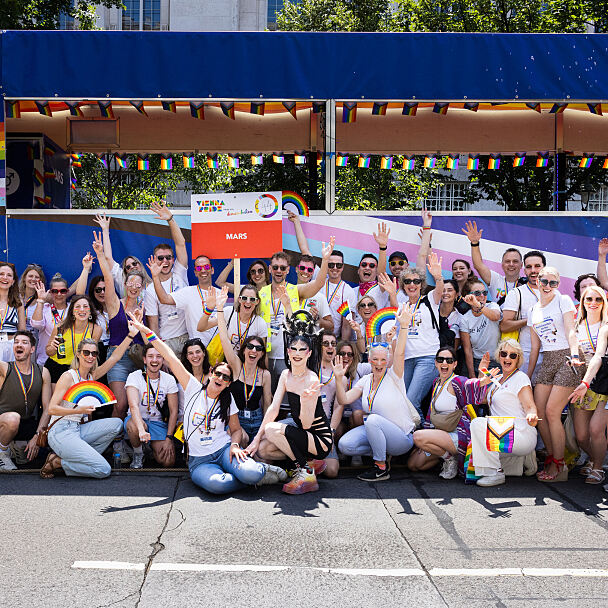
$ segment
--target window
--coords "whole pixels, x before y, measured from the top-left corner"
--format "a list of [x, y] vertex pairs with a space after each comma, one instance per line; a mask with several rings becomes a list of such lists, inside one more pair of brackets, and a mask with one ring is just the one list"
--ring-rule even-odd
[[139, 19], [139, 10], [140, 0], [123, 0], [124, 6], [122, 18], [122, 30], [140, 30]]
[[[72, 30], [76, 29], [74, 18], [65, 13], [61, 12], [59, 16], [59, 30]], [[71, 3], [72, 7], [74, 6], [73, 0]]]
[[436, 187], [429, 195], [425, 201], [427, 209], [434, 211], [460, 211], [465, 210], [466, 206], [464, 200], [468, 186], [468, 182], [451, 182], [444, 185]]
[[160, 30], [160, 0], [144, 0], [143, 27], [144, 30]]
[[590, 193], [588, 201], [588, 206], [587, 210], [590, 212], [594, 211], [598, 211], [603, 212], [608, 211], [608, 187], [602, 186], [598, 191]]
[[[123, 0], [124, 6], [122, 20], [122, 30], [161, 30], [160, 18], [161, 8], [161, 0]], [[140, 23], [140, 10], [144, 20]]]

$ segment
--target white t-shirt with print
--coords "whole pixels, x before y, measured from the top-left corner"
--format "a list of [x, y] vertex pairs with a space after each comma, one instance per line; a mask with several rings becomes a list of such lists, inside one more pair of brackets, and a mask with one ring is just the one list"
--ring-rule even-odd
[[585, 356], [586, 363], [588, 364], [595, 353], [599, 331], [601, 326], [601, 322], [598, 322], [587, 327], [587, 325], [584, 320], [577, 328], [577, 336], [579, 345]]
[[351, 312], [351, 318], [354, 319], [357, 312], [357, 296], [355, 290], [350, 285], [343, 281], [337, 284], [331, 283], [327, 279], [323, 292], [329, 307], [334, 325], [334, 335], [340, 336], [342, 326], [343, 318], [336, 310], [346, 301]]
[[462, 321], [462, 315], [454, 308], [447, 318], [448, 328], [455, 333], [455, 338], [460, 338], [460, 329]]
[[491, 301], [496, 302], [503, 297], [515, 287], [516, 283], [514, 282], [507, 282], [505, 277], [493, 270], [491, 270], [491, 278], [488, 286], [489, 294]]
[[[206, 456], [217, 451], [231, 441], [231, 437], [219, 416], [220, 405], [219, 398], [216, 403], [212, 398], [207, 397], [200, 382], [192, 376], [185, 390], [184, 423], [184, 436], [188, 443], [189, 452], [190, 456]], [[237, 415], [238, 409], [232, 397], [228, 416]], [[204, 424], [208, 415], [209, 417], [208, 425]]]
[[[502, 307], [503, 313], [506, 311], [514, 311], [518, 317], [517, 311], [520, 310], [519, 319], [527, 320], [530, 309], [538, 302], [539, 292], [537, 288], [532, 288], [528, 283], [519, 287], [510, 290]], [[525, 325], [520, 328], [519, 342], [526, 356], [526, 362], [531, 349], [530, 328]], [[520, 297], [521, 299], [521, 309], [520, 306]]]
[[139, 392], [139, 410], [143, 420], [158, 421], [162, 421], [160, 408], [168, 395], [177, 393], [178, 391], [176, 380], [171, 374], [161, 371], [158, 379], [150, 379], [149, 383], [150, 389], [148, 393], [148, 384], [146, 380], [146, 375], [140, 369], [129, 374], [125, 383], [125, 388], [133, 387]]
[[240, 322], [240, 340], [238, 327], [239, 323], [238, 315], [233, 306], [224, 306], [224, 317], [227, 324], [228, 334], [236, 354], [238, 352], [242, 343], [247, 337], [256, 336], [266, 340], [268, 336], [268, 329], [267, 324], [261, 316], [257, 315], [253, 316], [250, 324]]
[[[149, 284], [144, 291], [144, 309], [146, 315], [159, 317], [159, 332], [160, 338], [164, 340], [181, 336], [187, 332], [185, 319], [183, 311], [172, 305], [160, 304], [153, 284]], [[161, 283], [166, 293], [174, 298], [178, 291], [188, 287], [187, 269], [176, 260], [174, 264], [171, 278], [166, 280]]]
[[[405, 352], [405, 359], [417, 357], [435, 355], [440, 345], [438, 329], [433, 326], [431, 313], [426, 303], [420, 300], [408, 330], [408, 337]], [[437, 325], [439, 322], [439, 304], [436, 304], [433, 292], [430, 292], [427, 297], [432, 309]], [[409, 303], [409, 298], [401, 289], [397, 293], [397, 298], [398, 304]]]
[[[480, 359], [484, 356], [485, 352], [489, 352], [491, 357], [494, 358], [495, 351], [500, 339], [499, 321], [492, 321], [483, 314], [476, 317], [472, 311], [468, 311], [462, 318], [460, 325], [460, 332], [468, 333], [470, 338], [474, 358]], [[500, 311], [499, 305], [494, 302], [490, 302], [486, 304], [486, 309]]]
[[[373, 298], [377, 305], [377, 309], [385, 308], [390, 306], [390, 302], [388, 293], [383, 291], [377, 283], [364, 294]], [[356, 302], [363, 297], [358, 286], [355, 288]]]
[[538, 336], [541, 342], [541, 352], [569, 349], [568, 337], [565, 330], [563, 318], [563, 314], [570, 311], [574, 311], [574, 304], [569, 296], [556, 292], [550, 303], [543, 308], [539, 302], [530, 310], [527, 322], [528, 327], [532, 327]]
[[[200, 338], [206, 347], [216, 332], [216, 327], [211, 328], [202, 333], [197, 330], [198, 323], [203, 314], [203, 307], [206, 297], [206, 291], [196, 286], [188, 286], [174, 293], [173, 298], [176, 304], [176, 308], [184, 313], [187, 332], [191, 339], [196, 337]], [[216, 287], [212, 287], [218, 296], [222, 291]], [[217, 316], [215, 311], [210, 315], [210, 319], [215, 319]]]
[[490, 415], [500, 417], [516, 417], [515, 424], [515, 429], [531, 428], [525, 419], [526, 414], [524, 409], [518, 396], [521, 389], [526, 386], [531, 386], [531, 382], [527, 374], [519, 369], [498, 388], [491, 384], [488, 389], [488, 402], [490, 405]]

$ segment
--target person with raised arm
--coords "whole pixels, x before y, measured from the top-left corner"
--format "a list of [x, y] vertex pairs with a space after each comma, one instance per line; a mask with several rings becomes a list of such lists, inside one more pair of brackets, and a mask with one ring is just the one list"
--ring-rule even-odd
[[232, 368], [225, 362], [216, 363], [211, 369], [209, 380], [202, 384], [185, 368], [173, 351], [148, 328], [131, 315], [132, 323], [147, 336], [148, 340], [160, 354], [184, 391], [184, 439], [187, 443], [189, 456], [188, 465], [193, 483], [213, 494], [231, 493], [250, 485], [272, 483], [286, 478], [286, 473], [278, 467], [254, 461], [241, 446], [243, 431], [239, 423], [238, 409], [228, 388], [233, 379]]
[[444, 287], [439, 312], [440, 340], [441, 346], [449, 346], [455, 348], [457, 352], [460, 345], [460, 325], [462, 321], [462, 314], [457, 310], [455, 305], [458, 298], [458, 285], [456, 281], [452, 279], [448, 279], [444, 281]]
[[389, 343], [372, 343], [369, 354], [371, 373], [360, 379], [350, 390], [346, 391], [343, 380], [346, 369], [341, 357], [337, 356], [333, 368], [336, 379], [336, 396], [341, 404], [350, 404], [362, 397], [364, 424], [349, 431], [341, 437], [337, 448], [346, 455], [373, 456], [375, 467], [357, 476], [361, 480], [373, 482], [390, 479], [390, 463], [387, 456], [406, 454], [413, 446], [413, 431], [420, 422], [419, 414], [408, 398], [403, 381], [405, 352], [408, 339], [408, 329], [414, 316], [414, 308], [410, 303], [401, 306], [395, 316], [400, 328], [392, 356]]
[[501, 307], [510, 290], [519, 285], [520, 276], [523, 264], [521, 253], [516, 248], [510, 247], [503, 252], [501, 263], [503, 273], [502, 275], [488, 267], [483, 260], [480, 248], [480, 242], [482, 237], [483, 229], [478, 229], [475, 221], [467, 221], [462, 231], [467, 237], [470, 242], [473, 265], [479, 276], [488, 287], [491, 301], [495, 302]]
[[605, 290], [608, 290], [608, 273], [606, 263], [606, 256], [608, 253], [608, 238], [603, 238], [599, 241], [598, 248], [598, 257], [597, 270], [596, 274], [600, 284]]
[[388, 306], [389, 298], [382, 288], [378, 285], [377, 278], [379, 274], [386, 274], [387, 254], [388, 242], [390, 231], [385, 222], [378, 224], [377, 232], [373, 232], [374, 239], [378, 245], [379, 250], [378, 259], [373, 253], [364, 253], [361, 258], [357, 271], [359, 280], [359, 284], [357, 294], [358, 298], [368, 295], [373, 297], [379, 308], [383, 308]]
[[[266, 262], [261, 259], [256, 259], [249, 267], [246, 274], [246, 283], [253, 285], [259, 290], [263, 287], [270, 284], [270, 274]], [[234, 293], [234, 284], [227, 281], [228, 276], [234, 267], [234, 260], [230, 260], [223, 270], [216, 278], [215, 282], [217, 287], [222, 288], [224, 285], [228, 287], [228, 293]]]
[[[324, 294], [324, 289], [311, 296], [300, 300], [300, 309], [309, 312], [315, 321], [318, 328], [333, 332], [334, 328], [334, 323], [327, 299]], [[304, 284], [311, 282], [315, 270], [314, 259], [312, 256], [303, 254], [296, 266], [296, 273], [298, 278], [297, 285]]]

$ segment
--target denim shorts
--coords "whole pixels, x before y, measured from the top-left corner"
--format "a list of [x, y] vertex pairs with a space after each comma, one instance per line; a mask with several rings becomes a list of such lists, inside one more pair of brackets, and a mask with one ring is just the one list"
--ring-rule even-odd
[[[158, 420], [148, 420], [144, 419], [143, 421], [147, 427], [151, 437], [151, 441], [161, 441], [166, 439], [168, 430], [168, 426], [165, 422]], [[123, 427], [126, 435], [127, 431], [127, 424], [131, 417], [129, 414], [124, 421]]]
[[[240, 425], [247, 434], [250, 442], [256, 436], [263, 420], [264, 416], [262, 408], [258, 408], [257, 410], [253, 410], [239, 411], [238, 414]], [[245, 412], [249, 413], [249, 417], [246, 416]]]
[[[126, 382], [128, 375], [138, 369], [130, 359], [127, 351], [122, 357], [107, 373], [107, 378], [109, 383], [114, 382]], [[110, 358], [117, 346], [109, 346], [107, 354], [107, 358]]]

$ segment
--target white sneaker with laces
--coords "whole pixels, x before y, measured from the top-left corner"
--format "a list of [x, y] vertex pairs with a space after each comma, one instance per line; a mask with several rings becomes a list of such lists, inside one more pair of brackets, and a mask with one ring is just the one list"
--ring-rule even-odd
[[266, 471], [264, 476], [257, 485], [268, 485], [275, 484], [281, 482], [286, 482], [288, 478], [286, 471], [279, 467], [274, 465], [266, 464]]
[[13, 471], [17, 470], [17, 466], [13, 462], [10, 457], [10, 453], [9, 450], [0, 450], [0, 472], [4, 472]]
[[499, 469], [494, 475], [484, 476], [481, 477], [477, 480], [476, 485], [485, 487], [489, 487], [504, 484], [506, 479], [503, 471]]
[[456, 477], [458, 470], [457, 460], [453, 455], [452, 457], [445, 459], [443, 463], [442, 469], [439, 476], [444, 479], [452, 479]]
[[132, 469], [142, 469], [143, 467], [144, 457], [143, 453], [138, 453], [134, 452], [133, 454], [133, 458], [131, 462], [130, 467]]

